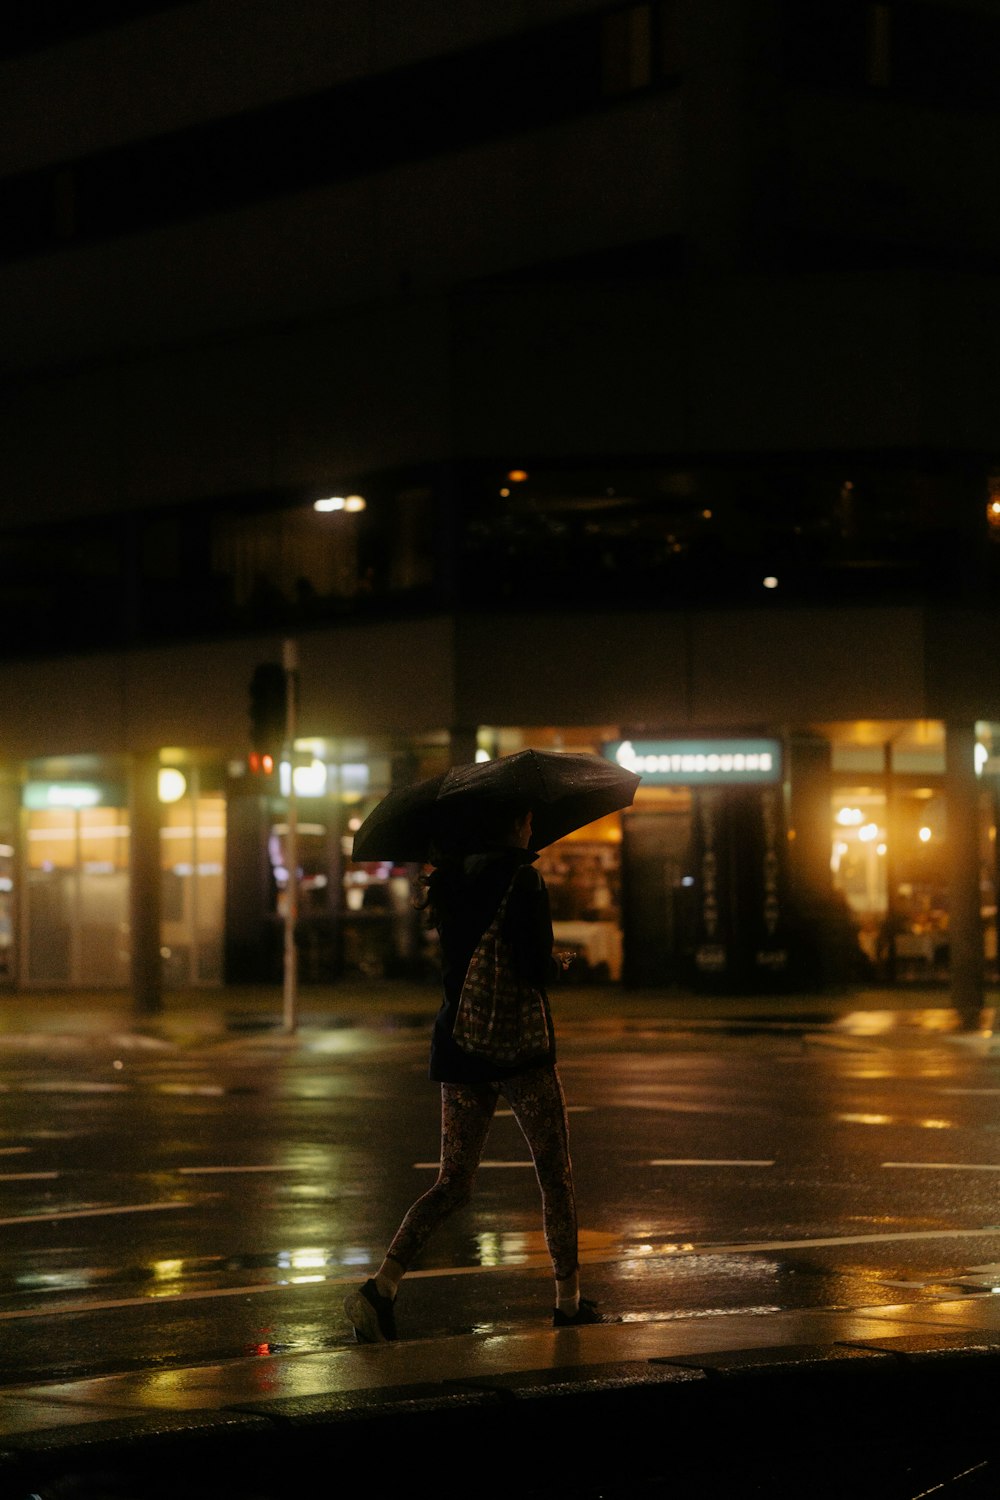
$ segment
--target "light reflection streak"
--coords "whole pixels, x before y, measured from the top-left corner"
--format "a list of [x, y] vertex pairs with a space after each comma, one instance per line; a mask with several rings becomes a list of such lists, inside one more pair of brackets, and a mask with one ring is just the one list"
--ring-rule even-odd
[[922, 1119], [908, 1119], [904, 1117], [884, 1114], [857, 1112], [841, 1112], [834, 1114], [833, 1118], [840, 1123], [857, 1124], [871, 1126], [885, 1126], [898, 1124], [915, 1128], [934, 1130], [944, 1130], [958, 1128], [955, 1121], [940, 1117], [929, 1117]]
[[725, 1308], [686, 1308], [639, 1313], [626, 1313], [621, 1316], [621, 1323], [645, 1324], [674, 1321], [686, 1321], [737, 1316], [753, 1316], [772, 1315], [786, 1310], [782, 1306], [766, 1304]]

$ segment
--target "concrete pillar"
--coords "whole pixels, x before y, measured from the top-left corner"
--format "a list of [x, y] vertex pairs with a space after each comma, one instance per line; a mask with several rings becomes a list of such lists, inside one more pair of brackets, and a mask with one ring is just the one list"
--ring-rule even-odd
[[162, 1010], [161, 906], [160, 807], [158, 791], [159, 755], [154, 751], [134, 755], [131, 764], [130, 789], [130, 953], [132, 994], [134, 1009], [141, 1014], [154, 1014]]
[[832, 886], [831, 859], [831, 747], [829, 741], [819, 736], [790, 735], [787, 745], [788, 761], [787, 776], [789, 787], [788, 819], [791, 836], [789, 846], [789, 867], [793, 895], [803, 906], [816, 907], [829, 902]]
[[951, 999], [963, 1030], [972, 1031], [981, 1026], [984, 997], [983, 937], [981, 919], [978, 785], [975, 770], [975, 729], [972, 723], [946, 723], [946, 759], [945, 782]]
[[454, 766], [470, 763], [475, 760], [477, 748], [477, 726], [452, 726], [450, 730], [450, 763]]

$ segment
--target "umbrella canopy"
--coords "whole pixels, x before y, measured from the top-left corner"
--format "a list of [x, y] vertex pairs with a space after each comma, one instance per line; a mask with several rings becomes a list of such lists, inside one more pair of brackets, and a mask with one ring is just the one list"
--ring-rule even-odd
[[380, 859], [425, 862], [436, 844], [471, 851], [489, 844], [497, 817], [515, 809], [533, 811], [531, 847], [540, 849], [596, 819], [631, 806], [640, 776], [595, 755], [528, 750], [494, 760], [456, 767], [441, 775], [389, 794], [371, 813], [354, 837], [354, 861]]
[[426, 860], [433, 836], [432, 815], [438, 793], [447, 773], [443, 773], [389, 793], [371, 811], [355, 834], [352, 855], [354, 862], [386, 861], [422, 863]]

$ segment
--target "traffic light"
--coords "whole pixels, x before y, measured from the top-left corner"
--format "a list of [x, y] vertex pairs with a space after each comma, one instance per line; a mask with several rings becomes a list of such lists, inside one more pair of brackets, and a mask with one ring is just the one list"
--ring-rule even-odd
[[284, 667], [279, 662], [260, 663], [255, 669], [250, 684], [250, 714], [252, 757], [256, 756], [260, 769], [272, 769], [279, 757], [285, 741], [287, 725], [287, 681]]

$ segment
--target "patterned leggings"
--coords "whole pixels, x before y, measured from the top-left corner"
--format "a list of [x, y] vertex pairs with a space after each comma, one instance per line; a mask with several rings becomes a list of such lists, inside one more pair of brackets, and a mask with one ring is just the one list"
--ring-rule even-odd
[[544, 1233], [556, 1280], [564, 1280], [577, 1270], [577, 1221], [564, 1094], [555, 1065], [544, 1065], [503, 1081], [480, 1084], [442, 1083], [442, 1142], [440, 1171], [436, 1182], [407, 1212], [387, 1253], [406, 1269], [444, 1218], [469, 1201], [473, 1182], [501, 1092], [506, 1098], [530, 1149], [542, 1195]]

